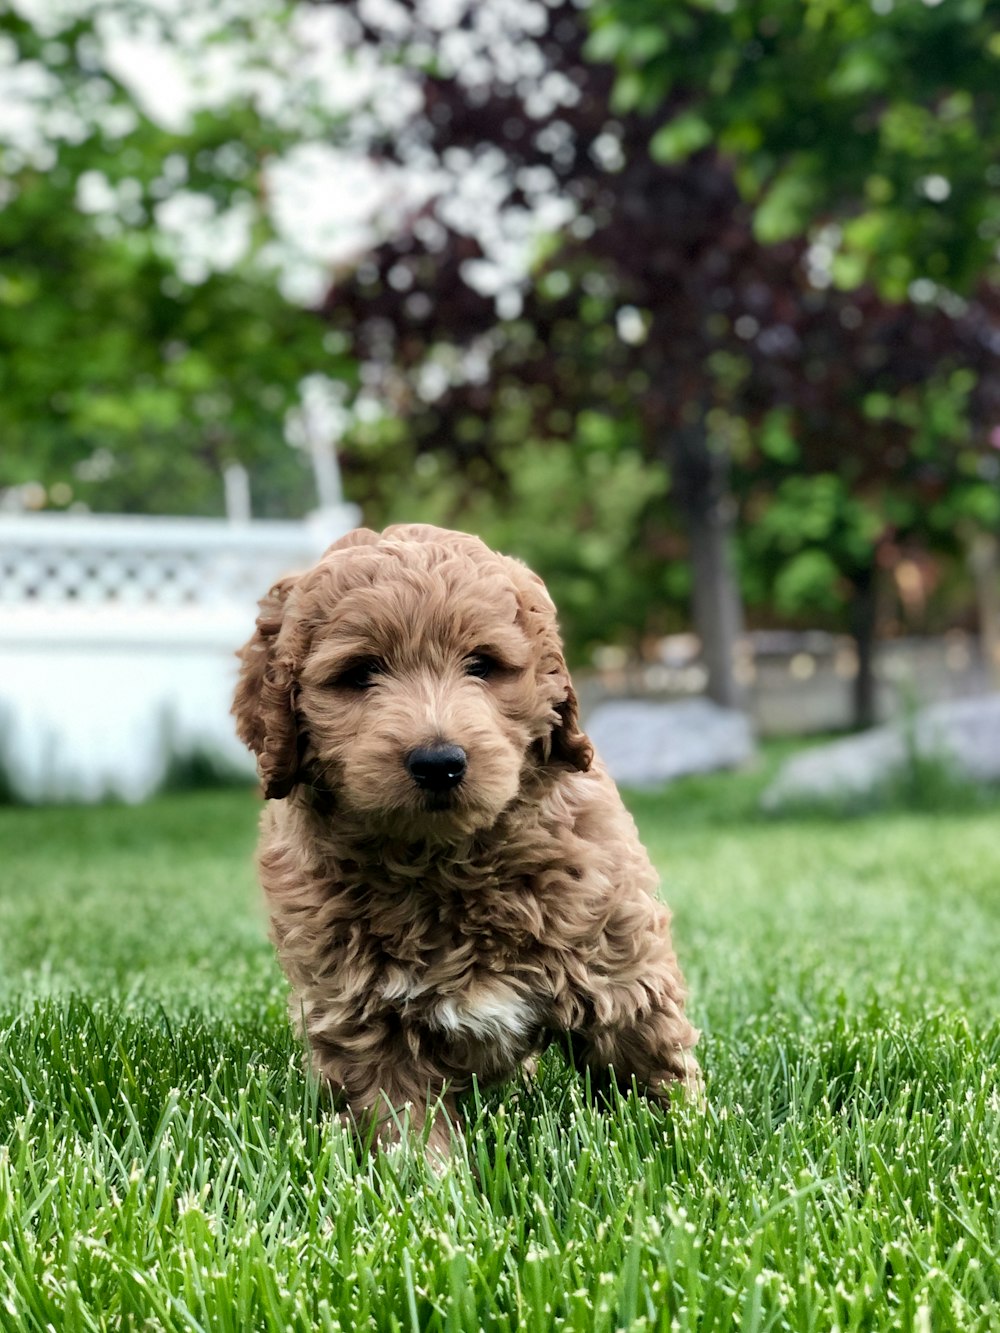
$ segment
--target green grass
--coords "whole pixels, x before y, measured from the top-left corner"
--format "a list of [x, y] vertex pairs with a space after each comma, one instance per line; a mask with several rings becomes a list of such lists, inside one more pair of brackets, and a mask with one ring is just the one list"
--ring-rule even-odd
[[362, 1160], [307, 1081], [284, 1017], [283, 983], [267, 943], [252, 867], [256, 801], [240, 790], [170, 795], [139, 809], [0, 810], [0, 1144], [0, 1329], [19, 1330], [577, 1330], [985, 1330], [997, 1327], [1000, 1296], [1000, 841], [997, 809], [885, 814], [867, 820], [762, 819], [753, 812], [761, 776], [695, 780], [633, 803], [648, 845], [662, 868], [702, 1038], [710, 1107], [666, 1116], [634, 1096], [596, 1108], [557, 1051], [545, 1058], [537, 1087], [511, 1086], [470, 1100], [465, 1146], [439, 1178], [410, 1152]]

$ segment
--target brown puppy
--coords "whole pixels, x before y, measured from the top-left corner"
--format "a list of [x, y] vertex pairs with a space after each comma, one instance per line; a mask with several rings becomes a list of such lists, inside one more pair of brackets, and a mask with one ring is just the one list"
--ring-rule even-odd
[[[403, 1107], [418, 1130], [439, 1098], [453, 1120], [453, 1097], [472, 1083], [502, 1080], [550, 1039], [568, 1033], [579, 1060], [665, 1099], [672, 1082], [698, 1083], [698, 1067], [690, 1052], [699, 1035], [684, 1016], [684, 985], [670, 941], [668, 911], [657, 899], [658, 880], [619, 795], [582, 732], [550, 599], [539, 577], [470, 536], [420, 524], [354, 532], [332, 546], [312, 570], [281, 581], [262, 601], [256, 632], [244, 648], [234, 707], [239, 735], [255, 753], [266, 798], [259, 858], [275, 944], [292, 987], [290, 1013], [304, 1028], [315, 1066], [358, 1120], [388, 1139], [397, 1135]], [[438, 1117], [429, 1134], [432, 1149], [448, 1150], [448, 1117]]]

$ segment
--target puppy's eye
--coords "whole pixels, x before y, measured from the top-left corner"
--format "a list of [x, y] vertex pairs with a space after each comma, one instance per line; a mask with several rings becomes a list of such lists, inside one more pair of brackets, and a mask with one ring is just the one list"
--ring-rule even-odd
[[352, 663], [333, 679], [330, 683], [335, 687], [358, 691], [371, 688], [376, 682], [377, 677], [383, 673], [384, 667], [382, 663], [375, 659], [366, 659]]
[[485, 680], [494, 675], [499, 669], [499, 663], [486, 653], [476, 653], [467, 658], [464, 664], [464, 670], [466, 675]]

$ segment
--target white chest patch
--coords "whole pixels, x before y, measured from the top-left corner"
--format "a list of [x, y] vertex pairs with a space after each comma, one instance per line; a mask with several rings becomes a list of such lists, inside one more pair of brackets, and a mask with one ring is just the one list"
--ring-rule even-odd
[[471, 1037], [481, 1041], [492, 1042], [506, 1049], [513, 1047], [529, 1034], [537, 1021], [535, 1006], [523, 997], [513, 985], [499, 979], [473, 983], [457, 994], [435, 999], [430, 988], [419, 982], [402, 983], [402, 978], [393, 978], [383, 989], [384, 998], [406, 1002], [422, 1000], [421, 1015], [428, 1026], [456, 1037]]
[[436, 1026], [450, 1033], [466, 1035], [503, 1044], [521, 1039], [530, 1031], [535, 1019], [534, 1007], [507, 984], [498, 982], [490, 986], [477, 987], [465, 994], [438, 1001], [432, 1010]]

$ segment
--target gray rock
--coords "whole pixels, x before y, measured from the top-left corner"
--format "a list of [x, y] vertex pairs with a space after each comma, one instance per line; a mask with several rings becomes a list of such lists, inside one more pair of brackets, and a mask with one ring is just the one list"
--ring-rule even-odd
[[915, 756], [947, 765], [957, 777], [976, 782], [1000, 782], [1000, 694], [983, 697], [942, 702], [919, 710], [909, 722], [879, 727], [862, 734], [806, 750], [787, 761], [761, 799], [765, 809], [777, 810], [802, 801], [824, 801], [870, 794]]
[[681, 776], [741, 766], [754, 758], [755, 746], [749, 719], [741, 712], [725, 709], [703, 698], [669, 702], [655, 702], [643, 700], [613, 700], [598, 705], [587, 720], [586, 729], [607, 768], [616, 781], [631, 787], [654, 787]]

